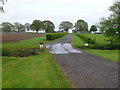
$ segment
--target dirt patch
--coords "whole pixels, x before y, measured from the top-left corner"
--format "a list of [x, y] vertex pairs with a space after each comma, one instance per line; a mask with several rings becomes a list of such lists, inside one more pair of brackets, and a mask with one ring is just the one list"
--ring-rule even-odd
[[22, 41], [23, 40], [32, 38], [37, 37], [41, 37], [46, 35], [47, 34], [43, 34], [29, 33], [17, 33], [13, 34], [1, 34], [0, 37], [0, 43], [1, 41], [4, 42], [15, 42]]

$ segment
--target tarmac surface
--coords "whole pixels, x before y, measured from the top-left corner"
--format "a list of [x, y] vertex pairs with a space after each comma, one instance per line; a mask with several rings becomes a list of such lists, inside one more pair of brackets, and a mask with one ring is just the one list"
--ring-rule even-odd
[[[74, 49], [71, 45], [70, 43], [73, 37], [70, 33], [68, 36], [60, 40], [55, 42], [48, 45], [47, 44], [47, 48], [49, 48], [50, 52], [53, 53], [56, 60], [59, 64], [63, 70], [66, 75], [68, 76], [68, 80], [74, 84], [77, 88], [118, 88], [118, 62], [116, 62], [94, 55], [78, 50]], [[63, 52], [65, 51], [66, 52], [67, 50], [67, 53], [56, 53], [54, 52], [59, 52], [60, 48], [64, 49], [63, 50]], [[76, 52], [71, 52], [73, 51], [78, 51]], [[57, 45], [58, 45], [58, 47], [54, 46]], [[66, 46], [67, 44], [67, 48]], [[57, 48], [57, 51], [56, 50]]]

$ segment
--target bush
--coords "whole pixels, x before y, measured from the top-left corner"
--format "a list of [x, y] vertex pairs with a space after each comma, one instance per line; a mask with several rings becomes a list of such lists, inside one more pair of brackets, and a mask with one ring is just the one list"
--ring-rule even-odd
[[95, 40], [94, 40], [89, 37], [85, 36], [86, 35], [76, 33], [75, 35], [76, 35], [85, 41], [86, 43], [91, 44], [95, 44], [96, 43]]
[[40, 53], [40, 52], [44, 52], [45, 50], [45, 48], [39, 49], [41, 48], [31, 48], [29, 49], [18, 49], [14, 50], [8, 49], [10, 50], [6, 49], [2, 49], [2, 56], [16, 57], [25, 57], [33, 55], [36, 55]]
[[75, 33], [75, 35], [79, 37], [85, 41], [86, 43], [91, 44], [86, 48], [99, 49], [109, 50], [116, 49], [120, 49], [120, 44], [118, 43], [114, 43], [110, 44], [112, 43], [107, 44], [103, 44], [97, 43], [94, 39], [90, 39], [92, 38], [86, 36], [82, 34]]
[[46, 39], [48, 40], [52, 40], [62, 37], [68, 33], [50, 33], [46, 35]]

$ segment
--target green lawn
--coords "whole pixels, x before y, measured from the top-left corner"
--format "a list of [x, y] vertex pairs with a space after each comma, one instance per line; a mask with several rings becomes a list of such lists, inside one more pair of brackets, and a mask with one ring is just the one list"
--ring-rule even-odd
[[[2, 48], [5, 49], [3, 48], [8, 49], [26, 49], [35, 47], [39, 47], [39, 43], [42, 42], [45, 44], [51, 42], [52, 41], [47, 40], [46, 41], [46, 37], [37, 37], [39, 38], [34, 38], [21, 41], [22, 42], [8, 43], [2, 43]], [[61, 39], [59, 38], [60, 39], [52, 40], [53, 41], [55, 41]]]
[[96, 42], [100, 44], [104, 44], [109, 43], [105, 40], [108, 39], [102, 34], [83, 34], [91, 38], [96, 40]]
[[[95, 49], [97, 50], [93, 49], [82, 49], [83, 51], [97, 55], [102, 57], [105, 58], [109, 59], [113, 61], [118, 61], [118, 50], [99, 50]], [[74, 39], [73, 37], [72, 44], [74, 47], [81, 48], [82, 45], [83, 47], [85, 42], [79, 37], [75, 35], [73, 35]], [[100, 38], [96, 38], [101, 40], [104, 38], [101, 39], [100, 36], [101, 35], [103, 38], [102, 34], [92, 34], [91, 35], [91, 36], [94, 35], [93, 36], [95, 35]], [[90, 34], [87, 34], [85, 35], [89, 35], [90, 37]], [[105, 43], [104, 41], [103, 43]], [[98, 41], [99, 41], [99, 40], [98, 39]], [[101, 41], [101, 42], [102, 42], [103, 41]]]
[[73, 38], [74, 37], [71, 43], [72, 43], [73, 46], [80, 48], [80, 47], [85, 45], [85, 43], [82, 39], [77, 36], [73, 34]]
[[53, 58], [53, 55], [48, 52], [46, 52], [35, 56], [25, 57], [2, 57], [3, 61], [3, 68], [2, 87], [5, 88], [69, 88], [73, 86], [68, 82], [68, 81], [64, 75], [63, 75], [61, 70], [59, 66], [57, 64]]
[[[54, 59], [53, 55], [48, 52], [43, 52], [45, 53], [41, 53], [38, 55], [36, 55], [28, 57], [2, 57], [2, 63], [3, 61], [2, 70], [3, 70], [2, 77], [2, 87], [5, 88], [70, 88], [74, 86], [69, 82], [68, 83], [67, 77], [63, 75], [62, 70], [61, 71], [60, 67]], [[40, 37], [38, 38], [34, 38], [22, 41], [23, 42], [9, 43], [3, 43], [3, 47], [1, 48], [8, 49], [13, 49], [11, 48], [18, 49], [39, 47], [39, 43], [42, 42], [46, 44], [52, 42], [52, 41], [47, 41], [45, 37]], [[54, 41], [58, 40], [61, 38], [54, 40], [53, 41]]]
[[[86, 51], [86, 52], [94, 54], [105, 58], [109, 59], [113, 61], [118, 61], [118, 50], [100, 50], [88, 49], [83, 50]], [[119, 61], [120, 63], [120, 60]]]

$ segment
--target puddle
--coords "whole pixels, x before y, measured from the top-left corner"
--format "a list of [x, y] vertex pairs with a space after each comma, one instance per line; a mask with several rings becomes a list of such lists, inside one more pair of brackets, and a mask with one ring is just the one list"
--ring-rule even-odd
[[51, 49], [50, 53], [57, 54], [62, 54], [75, 53], [83, 53], [80, 51], [72, 48], [72, 45], [70, 43], [66, 43], [60, 44], [62, 43], [58, 43], [53, 45], [48, 45], [45, 47]]
[[52, 45], [51, 50], [53, 51], [50, 51], [51, 53], [56, 54], [65, 54], [70, 53], [68, 51], [64, 49], [61, 43], [56, 44]]
[[69, 43], [64, 43], [63, 45], [63, 49], [64, 48], [70, 52], [73, 53], [83, 53], [81, 51], [74, 49], [73, 49], [71, 44]]
[[46, 45], [46, 47], [47, 49], [51, 47], [51, 45]]

